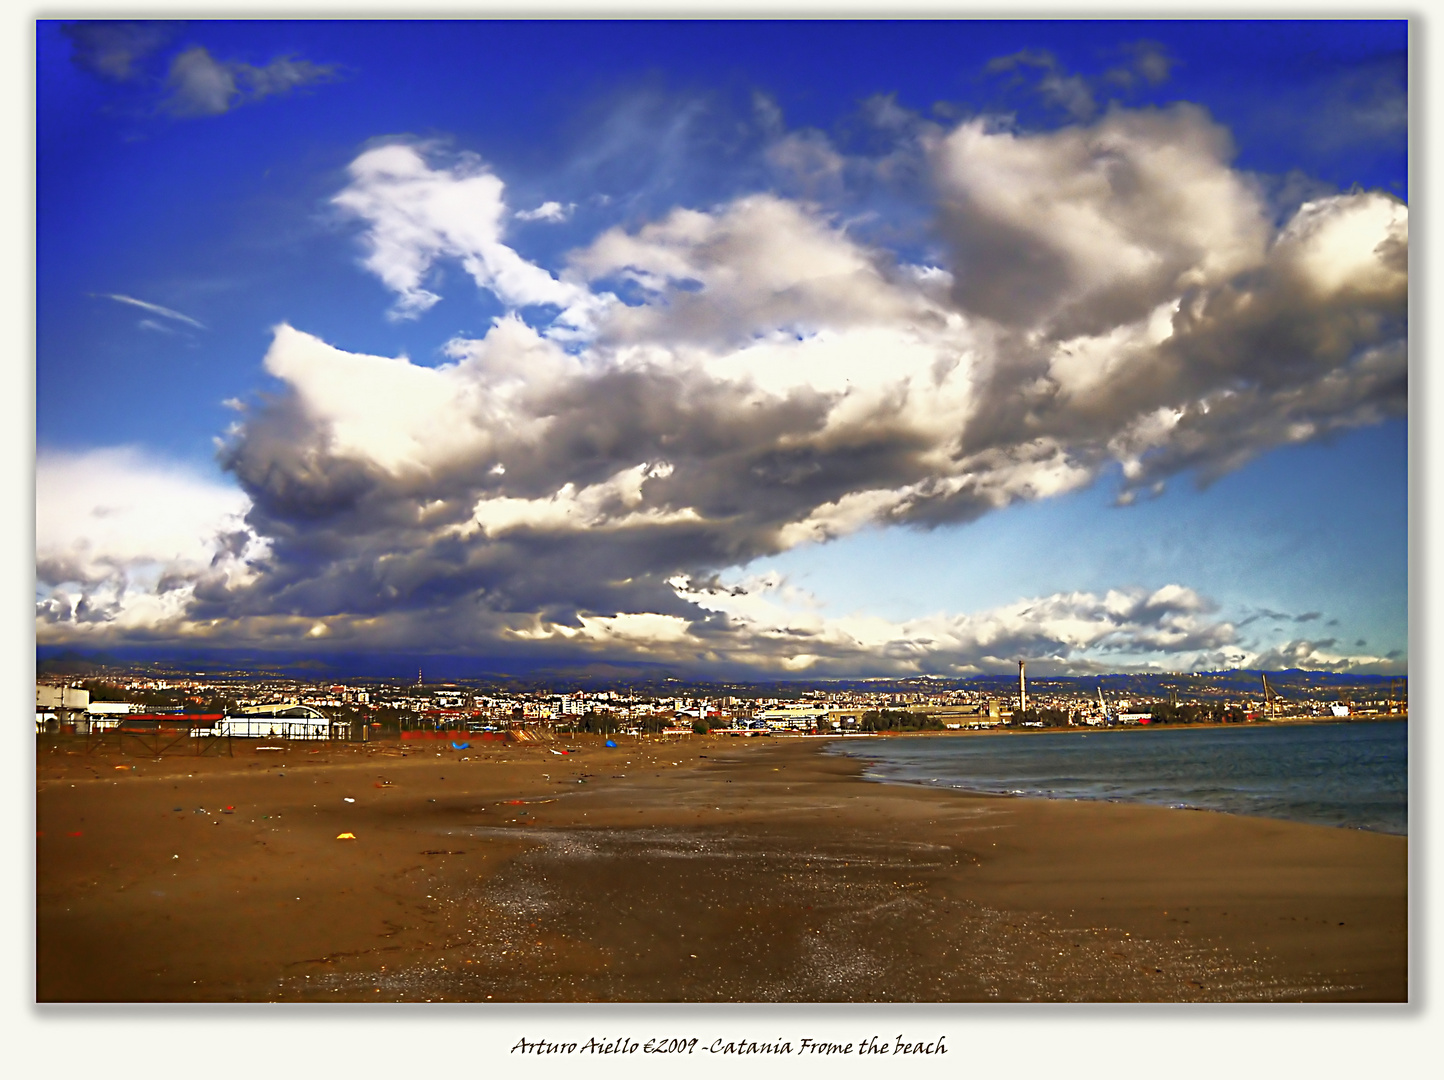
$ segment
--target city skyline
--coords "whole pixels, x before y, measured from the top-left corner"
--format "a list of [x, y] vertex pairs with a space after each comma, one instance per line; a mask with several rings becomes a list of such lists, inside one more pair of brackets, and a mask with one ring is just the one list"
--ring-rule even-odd
[[522, 665], [652, 662], [721, 678], [1003, 673], [1021, 657], [1041, 675], [1129, 669], [1309, 668], [1389, 675], [1408, 671], [1406, 23], [556, 24], [303, 23], [37, 24], [37, 639], [42, 648], [242, 650], [283, 655], [435, 654]]

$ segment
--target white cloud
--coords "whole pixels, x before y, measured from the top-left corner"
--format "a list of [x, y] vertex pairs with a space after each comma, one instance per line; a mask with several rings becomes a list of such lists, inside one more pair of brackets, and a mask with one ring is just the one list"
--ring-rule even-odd
[[182, 620], [198, 586], [235, 585], [251, 580], [249, 561], [262, 556], [267, 545], [249, 530], [243, 518], [251, 502], [241, 490], [151, 459], [133, 449], [116, 448], [77, 453], [41, 452], [36, 463], [36, 517], [37, 615], [43, 620], [99, 629], [122, 627], [151, 630], [160, 624]]
[[[945, 614], [904, 623], [777, 607], [775, 587], [722, 596], [718, 577], [763, 555], [881, 524], [931, 526], [1078, 489], [1121, 465], [1125, 498], [1187, 469], [1215, 476], [1272, 447], [1401, 414], [1406, 404], [1407, 206], [1382, 194], [1314, 198], [1280, 229], [1250, 180], [1230, 166], [1228, 134], [1196, 109], [1110, 110], [1097, 122], [1031, 135], [972, 120], [946, 133], [919, 128], [917, 161], [932, 169], [940, 250], [912, 265], [815, 204], [759, 192], [606, 230], [567, 256], [559, 275], [527, 260], [507, 243], [504, 183], [473, 157], [440, 164], [437, 148], [394, 142], [358, 155], [335, 204], [363, 222], [366, 265], [395, 295], [397, 316], [416, 316], [437, 302], [436, 268], [452, 259], [508, 309], [481, 338], [448, 341], [439, 366], [352, 352], [283, 324], [264, 359], [286, 390], [241, 412], [223, 456], [248, 497], [250, 526], [270, 543], [268, 563], [194, 599], [191, 614], [289, 640], [324, 625], [326, 642], [477, 649], [528, 642], [815, 671], [854, 671], [878, 656], [895, 670], [965, 670], [1025, 654], [1065, 664], [1203, 655], [1239, 648], [1233, 627], [1187, 588], [1058, 594], [967, 616]], [[805, 149], [829, 182], [845, 183], [850, 167], [816, 135]], [[550, 305], [561, 313], [539, 330], [517, 310]], [[879, 119], [908, 132], [894, 105], [878, 104]]]
[[1215, 606], [1190, 589], [1173, 584], [1157, 590], [1113, 589], [1102, 595], [1079, 592], [1029, 599], [971, 615], [942, 614], [900, 622], [868, 615], [826, 616], [808, 598], [774, 576], [748, 580], [733, 588], [693, 588], [685, 577], [673, 581], [678, 595], [705, 610], [726, 614], [730, 623], [728, 636], [702, 632], [677, 617], [648, 615], [582, 619], [574, 626], [540, 620], [511, 634], [532, 641], [561, 641], [603, 650], [620, 642], [647, 647], [654, 659], [678, 659], [704, 651], [715, 659], [764, 671], [808, 671], [820, 674], [854, 669], [861, 663], [878, 672], [969, 674], [1010, 669], [1020, 655], [1040, 664], [1040, 670], [1062, 671], [1149, 665], [1166, 656], [1224, 648], [1237, 639], [1233, 624], [1211, 617]]
[[514, 215], [518, 220], [527, 221], [543, 221], [553, 223], [564, 222], [570, 218], [576, 207], [576, 203], [569, 203], [564, 206], [556, 201], [546, 201], [532, 211], [517, 211]]
[[76, 568], [77, 581], [106, 575], [116, 563], [207, 563], [214, 554], [208, 543], [220, 528], [237, 525], [250, 502], [242, 491], [147, 459], [139, 451], [121, 448], [78, 453], [41, 452], [36, 465], [36, 550], [43, 559], [61, 558]]
[[488, 536], [495, 537], [521, 528], [547, 531], [612, 528], [623, 529], [646, 525], [651, 526], [700, 520], [696, 512], [688, 507], [672, 510], [642, 509], [644, 484], [651, 479], [669, 477], [673, 470], [668, 462], [644, 463], [618, 473], [602, 482], [581, 488], [570, 482], [549, 497], [532, 499], [498, 496], [483, 498], [476, 503], [470, 523], [459, 532], [466, 537], [477, 527]]
[[364, 264], [399, 296], [393, 313], [396, 318], [417, 318], [441, 299], [425, 285], [427, 274], [440, 259], [456, 259], [479, 287], [492, 291], [509, 309], [550, 304], [563, 310], [558, 321], [571, 326], [585, 325], [599, 301], [577, 285], [558, 281], [544, 269], [524, 259], [503, 241], [504, 223], [509, 215], [504, 200], [504, 184], [475, 157], [463, 155], [452, 167], [432, 168], [417, 146], [394, 143], [363, 152], [350, 166], [351, 183], [333, 199], [334, 204], [368, 224], [363, 240], [368, 252]]
[[931, 306], [906, 284], [889, 279], [884, 256], [849, 239], [835, 224], [807, 212], [801, 205], [770, 195], [750, 195], [712, 213], [682, 208], [633, 232], [614, 227], [569, 258], [571, 275], [593, 282], [621, 279], [633, 284], [649, 301], [637, 306], [614, 305], [607, 310], [598, 334], [605, 340], [624, 342], [684, 341], [734, 344], [760, 334], [778, 331], [801, 333], [882, 322], [895, 326], [924, 315]]
[[1343, 290], [1377, 294], [1397, 293], [1407, 288], [1408, 210], [1401, 202], [1379, 193], [1360, 193], [1305, 202], [1277, 240], [1276, 251], [1280, 260], [1297, 271], [1318, 295], [1327, 298]]
[[614, 647], [652, 649], [662, 646], [682, 644], [691, 641], [688, 620], [675, 616], [640, 613], [627, 613], [609, 617], [581, 616], [577, 628], [536, 619], [530, 625], [504, 631], [504, 636], [530, 642], [546, 642], [558, 640], [573, 644], [605, 648]]
[[488, 438], [481, 422], [486, 417], [478, 386], [468, 383], [453, 366], [429, 368], [412, 364], [407, 360], [347, 353], [283, 324], [275, 329], [273, 342], [264, 359], [266, 371], [292, 385], [303, 413], [324, 432], [331, 453], [368, 460], [393, 473], [421, 469], [468, 451], [484, 454]]
[[141, 308], [170, 320], [181, 322], [202, 330], [207, 329], [201, 322], [189, 316], [169, 308], [125, 295], [104, 293], [92, 295]]
[[1372, 655], [1368, 653], [1340, 651], [1336, 639], [1311, 640], [1294, 639], [1282, 644], [1245, 653], [1235, 660], [1238, 666], [1257, 669], [1274, 670], [1300, 669], [1345, 672], [1398, 673], [1408, 670], [1404, 658]]

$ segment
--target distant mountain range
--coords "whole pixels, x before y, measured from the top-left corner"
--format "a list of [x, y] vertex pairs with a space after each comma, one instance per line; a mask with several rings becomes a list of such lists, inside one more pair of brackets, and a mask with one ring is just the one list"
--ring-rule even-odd
[[[1007, 696], [1017, 691], [1017, 674], [946, 677], [807, 679], [706, 678], [665, 665], [640, 662], [578, 663], [436, 656], [353, 654], [284, 657], [262, 652], [207, 650], [167, 651], [126, 648], [91, 653], [68, 648], [37, 647], [37, 676], [97, 677], [108, 671], [147, 671], [155, 675], [199, 675], [215, 679], [288, 678], [298, 680], [368, 682], [414, 682], [418, 672], [426, 683], [461, 683], [519, 690], [627, 688], [648, 696], [733, 694], [742, 697], [790, 697], [813, 690], [889, 693], [940, 692], [965, 689]], [[1105, 695], [1161, 698], [1175, 692], [1181, 699], [1209, 696], [1237, 697], [1262, 692], [1261, 671], [1232, 669], [1197, 673], [1120, 673], [1080, 676], [1029, 676], [1029, 690], [1095, 693], [1100, 686]], [[1272, 689], [1286, 696], [1328, 695], [1353, 688], [1387, 690], [1389, 684], [1407, 680], [1397, 676], [1350, 674], [1292, 669], [1266, 672]]]

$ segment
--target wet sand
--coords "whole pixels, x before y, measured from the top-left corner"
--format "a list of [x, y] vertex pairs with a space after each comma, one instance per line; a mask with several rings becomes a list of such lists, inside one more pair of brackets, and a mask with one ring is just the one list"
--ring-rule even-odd
[[86, 756], [83, 739], [37, 747], [37, 1000], [44, 1001], [1397, 1001], [1407, 1000], [1407, 838], [1373, 833], [1147, 806], [980, 797], [860, 779], [860, 761], [819, 753], [825, 740], [709, 737], [631, 740], [606, 750], [597, 738], [562, 738], [551, 744], [338, 744], [265, 751], [238, 739], [234, 758]]

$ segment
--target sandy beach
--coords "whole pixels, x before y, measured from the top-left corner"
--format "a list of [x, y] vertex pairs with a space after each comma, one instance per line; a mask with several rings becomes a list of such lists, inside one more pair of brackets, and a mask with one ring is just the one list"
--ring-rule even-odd
[[84, 753], [84, 739], [37, 744], [36, 995], [39, 1001], [1404, 1001], [1408, 997], [1406, 837], [1149, 806], [980, 797], [860, 779], [860, 761], [821, 753], [825, 739], [704, 737], [636, 740], [563, 737], [553, 744], [294, 744], [272, 751], [237, 740], [234, 757], [143, 758]]

